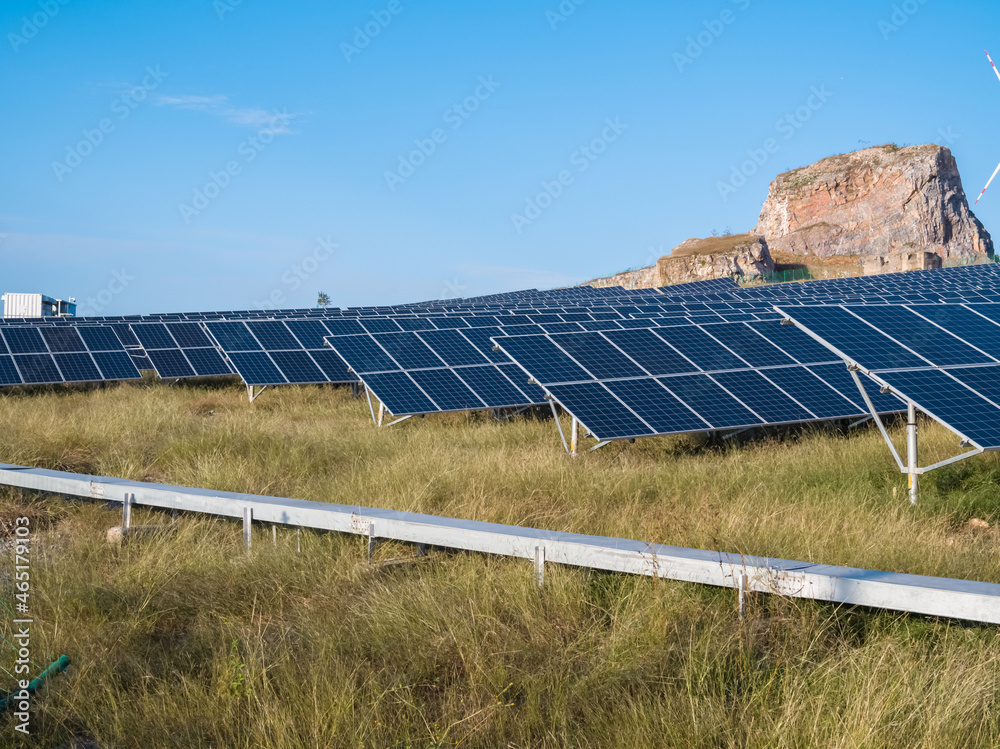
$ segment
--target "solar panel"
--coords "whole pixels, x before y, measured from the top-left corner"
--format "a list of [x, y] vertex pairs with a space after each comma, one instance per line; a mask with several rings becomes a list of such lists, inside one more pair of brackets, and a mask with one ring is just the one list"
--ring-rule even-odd
[[[848, 395], [855, 387], [843, 365], [827, 350], [799, 331], [768, 322], [722, 323], [586, 333], [496, 337], [492, 340], [597, 438], [601, 440], [790, 423], [862, 416], [867, 411]], [[794, 350], [789, 344], [806, 342], [815, 358], [799, 353], [797, 360], [771, 338]], [[841, 376], [829, 382], [820, 368], [806, 369], [805, 363], [837, 367]], [[887, 403], [884, 396], [878, 403], [888, 411], [899, 411], [902, 405], [895, 397]]]
[[323, 320], [294, 320], [209, 321], [204, 325], [235, 370], [247, 386], [259, 386], [289, 384], [318, 384], [356, 382], [357, 380], [340, 357], [324, 345], [323, 341], [330, 333]]
[[[926, 413], [984, 450], [1000, 450], [1000, 391], [994, 383], [1000, 374], [1000, 362], [985, 352], [1000, 348], [1000, 325], [983, 325], [975, 316], [974, 308], [956, 306], [952, 309], [930, 310], [926, 307], [798, 306], [787, 305], [779, 309], [792, 320], [846, 360], [871, 376], [878, 383], [905, 397]], [[878, 347], [883, 340], [895, 356], [879, 356]], [[980, 308], [986, 313], [982, 320], [993, 313], [992, 306]], [[974, 336], [964, 341], [963, 335]]]

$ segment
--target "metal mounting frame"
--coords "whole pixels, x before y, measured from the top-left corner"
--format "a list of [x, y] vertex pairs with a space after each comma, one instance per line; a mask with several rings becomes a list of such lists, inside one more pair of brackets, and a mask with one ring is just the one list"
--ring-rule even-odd
[[[901, 472], [909, 476], [909, 498], [912, 505], [916, 505], [918, 498], [919, 476], [930, 471], [976, 456], [984, 452], [983, 448], [977, 447], [970, 451], [935, 463], [925, 467], [918, 467], [918, 443], [916, 417], [917, 405], [903, 394], [887, 386], [883, 390], [890, 392], [907, 402], [907, 459], [904, 463], [857, 373], [861, 367], [853, 363], [847, 363], [848, 370], [870, 412], [870, 416], [877, 426]], [[961, 445], [968, 444], [963, 436]]]
[[269, 387], [268, 385], [258, 386], [251, 385], [247, 385], [248, 401], [251, 403], [265, 390]]

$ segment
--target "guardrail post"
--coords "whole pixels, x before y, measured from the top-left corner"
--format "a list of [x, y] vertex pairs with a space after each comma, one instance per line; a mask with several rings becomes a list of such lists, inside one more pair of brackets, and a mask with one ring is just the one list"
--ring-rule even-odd
[[123, 506], [122, 525], [123, 533], [130, 528], [131, 520], [131, 507], [134, 500], [134, 494], [125, 493], [123, 499]]
[[738, 597], [738, 610], [740, 619], [742, 619], [744, 615], [746, 606], [747, 586], [747, 577], [745, 571], [740, 570], [737, 577]]
[[545, 554], [544, 547], [536, 545], [534, 562], [535, 566], [535, 580], [539, 589], [543, 588], [544, 580], [544, 576]]
[[251, 549], [252, 540], [252, 536], [251, 532], [252, 528], [252, 520], [253, 512], [252, 507], [246, 506], [243, 510], [243, 533], [245, 545], [248, 551]]

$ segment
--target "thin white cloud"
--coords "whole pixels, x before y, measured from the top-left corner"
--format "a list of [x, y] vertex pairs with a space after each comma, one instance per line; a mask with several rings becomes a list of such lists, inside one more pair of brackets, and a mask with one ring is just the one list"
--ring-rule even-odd
[[233, 124], [260, 129], [268, 129], [274, 134], [287, 134], [291, 132], [288, 124], [301, 113], [289, 113], [285, 110], [279, 111], [248, 107], [235, 107], [226, 95], [219, 94], [211, 96], [199, 96], [195, 95], [173, 96], [159, 95], [154, 102], [159, 106], [171, 106], [179, 109], [201, 111], [221, 118]]

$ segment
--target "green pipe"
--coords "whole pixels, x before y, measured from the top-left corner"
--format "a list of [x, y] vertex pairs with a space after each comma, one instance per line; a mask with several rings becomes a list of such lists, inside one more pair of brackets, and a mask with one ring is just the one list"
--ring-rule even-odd
[[[26, 690], [29, 694], [33, 694], [44, 685], [47, 680], [54, 675], [65, 671], [71, 663], [70, 658], [64, 654], [51, 664], [37, 677], [31, 681]], [[14, 700], [18, 692], [17, 691], [5, 692], [0, 699], [0, 711], [7, 709]]]

